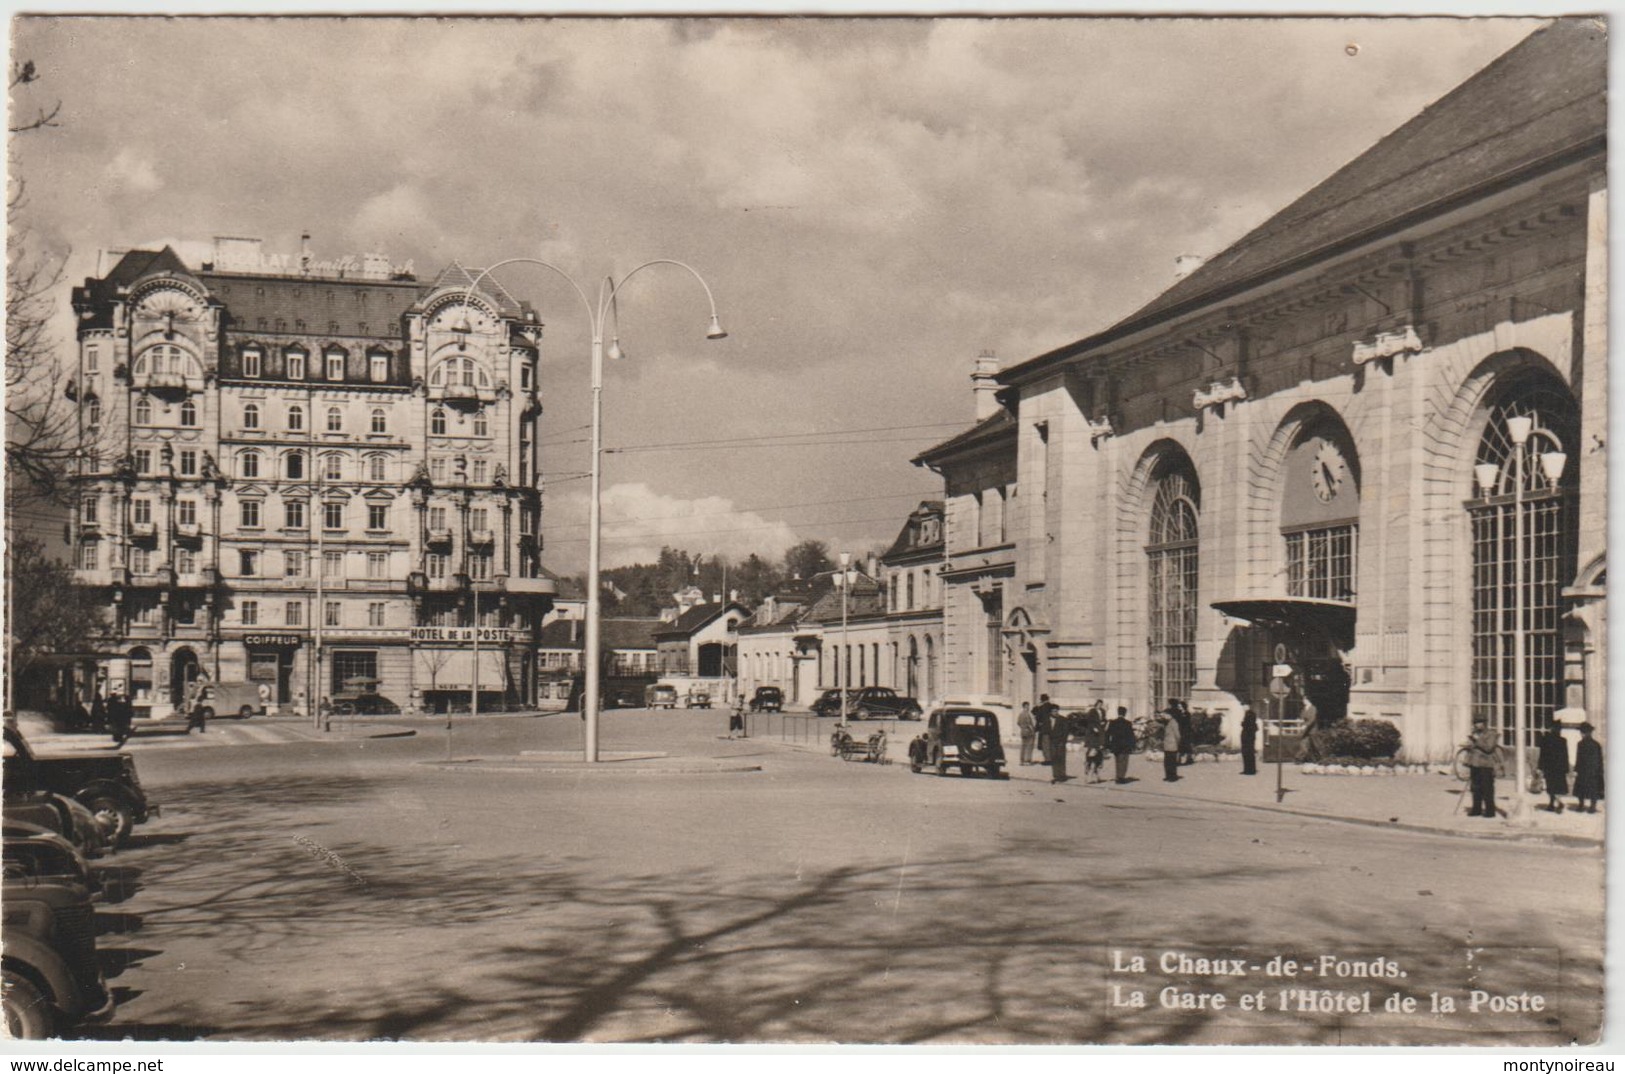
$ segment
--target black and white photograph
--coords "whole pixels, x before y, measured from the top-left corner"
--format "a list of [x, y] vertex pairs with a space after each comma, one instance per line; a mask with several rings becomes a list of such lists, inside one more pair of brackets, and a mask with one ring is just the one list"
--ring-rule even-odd
[[8, 1051], [54, 1055], [284, 1042], [716, 1046], [1434, 1046], [1580, 1057], [1605, 1048], [1608, 448], [1607, 16], [589, 13], [10, 14], [6, 340], [3, 998]]

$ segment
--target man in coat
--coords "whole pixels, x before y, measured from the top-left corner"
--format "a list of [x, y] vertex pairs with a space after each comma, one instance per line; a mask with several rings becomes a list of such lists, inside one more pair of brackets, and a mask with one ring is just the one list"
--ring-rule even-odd
[[1240, 738], [1243, 766], [1243, 775], [1257, 775], [1257, 753], [1258, 719], [1251, 708], [1246, 708], [1242, 719]]
[[1036, 723], [1028, 702], [1022, 702], [1016, 723], [1020, 736], [1020, 765], [1025, 766], [1035, 763], [1033, 759], [1036, 734]]
[[[1072, 720], [1055, 705], [1055, 710], [1050, 721], [1049, 744], [1049, 756], [1052, 769], [1052, 784], [1064, 783], [1070, 778], [1067, 773], [1067, 743], [1073, 731]], [[1047, 694], [1044, 699], [1047, 704]]]
[[1561, 796], [1568, 794], [1568, 779], [1570, 768], [1569, 755], [1566, 742], [1562, 735], [1562, 724], [1554, 722], [1550, 729], [1538, 740], [1538, 765], [1549, 799], [1547, 810], [1558, 814], [1564, 810]]
[[1115, 766], [1115, 782], [1120, 785], [1128, 782], [1127, 773], [1130, 758], [1136, 746], [1136, 741], [1133, 728], [1127, 717], [1127, 708], [1119, 705], [1116, 717], [1109, 722], [1106, 729], [1106, 749], [1113, 754]]
[[1178, 720], [1170, 716], [1165, 721], [1162, 735], [1163, 761], [1165, 774], [1164, 782], [1172, 782], [1180, 780], [1177, 770], [1179, 765], [1182, 742], [1181, 730]]
[[1466, 744], [1472, 803], [1468, 816], [1480, 816], [1492, 819], [1496, 818], [1495, 791], [1495, 774], [1500, 755], [1498, 736], [1489, 727], [1485, 716], [1476, 716], [1473, 721], [1473, 730]]
[[1041, 755], [1046, 763], [1054, 763], [1050, 753], [1049, 738], [1051, 731], [1051, 721], [1059, 711], [1059, 706], [1053, 704], [1047, 694], [1041, 694], [1040, 703], [1034, 707], [1033, 712], [1037, 738], [1037, 745]]
[[1586, 721], [1578, 725], [1583, 738], [1576, 746], [1574, 791], [1577, 811], [1596, 813], [1596, 804], [1604, 795], [1604, 755], [1601, 745], [1592, 737], [1595, 727]]
[[1192, 720], [1190, 712], [1183, 702], [1176, 699], [1170, 699], [1169, 712], [1178, 723], [1180, 738], [1180, 747], [1179, 764], [1194, 764], [1194, 736], [1192, 732]]
[[114, 692], [109, 699], [107, 707], [111, 736], [117, 745], [122, 746], [132, 735], [134, 714], [132, 705], [122, 692]]

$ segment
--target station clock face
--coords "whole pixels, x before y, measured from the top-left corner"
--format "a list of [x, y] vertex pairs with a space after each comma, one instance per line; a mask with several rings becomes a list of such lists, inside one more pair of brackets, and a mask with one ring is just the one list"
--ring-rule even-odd
[[494, 323], [490, 315], [476, 305], [457, 302], [449, 304], [436, 313], [432, 321], [433, 327], [444, 330], [459, 330], [465, 327], [472, 333], [481, 333], [490, 330]]
[[1315, 454], [1312, 465], [1312, 482], [1316, 496], [1323, 502], [1329, 502], [1336, 496], [1348, 477], [1348, 465], [1342, 453], [1334, 443], [1324, 442]]

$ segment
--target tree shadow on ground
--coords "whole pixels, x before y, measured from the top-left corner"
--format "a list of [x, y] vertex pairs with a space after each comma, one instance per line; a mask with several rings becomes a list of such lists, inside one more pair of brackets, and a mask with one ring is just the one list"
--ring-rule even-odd
[[[1564, 962], [1563, 924], [1546, 915], [1489, 908], [1478, 915], [1476, 936], [1444, 928], [1371, 939], [1371, 947], [1403, 958], [1409, 978], [1390, 989], [1426, 1000], [1432, 990], [1546, 988], [1561, 1001], [1556, 1016], [1380, 1019], [1157, 1009], [1137, 1010], [1110, 1005], [1110, 949], [1351, 953], [1351, 937], [1371, 936], [1372, 913], [1341, 898], [1336, 872], [1320, 851], [1240, 847], [1225, 864], [1195, 862], [1156, 851], [1127, 856], [1109, 838], [1003, 838], [996, 849], [963, 850], [909, 863], [866, 861], [820, 869], [645, 868], [603, 857], [474, 856], [425, 845], [387, 847], [353, 840], [325, 842], [264, 823], [280, 801], [348, 808], [398, 789], [385, 780], [360, 787], [347, 777], [280, 778], [193, 787], [186, 798], [203, 822], [195, 838], [153, 854], [139, 902], [141, 959], [151, 959], [173, 938], [203, 939], [223, 964], [321, 966], [322, 986], [287, 990], [273, 1004], [226, 999], [206, 1008], [158, 1009], [156, 1021], [101, 1027], [97, 1039], [452, 1040], [647, 1042], [1047, 1043], [1490, 1043], [1484, 1031], [1497, 1027], [1525, 1043], [1564, 1043], [1598, 1025], [1602, 972], [1594, 955]], [[1486, 950], [1494, 937], [1515, 939], [1516, 949]], [[1185, 823], [1200, 822], [1203, 810], [1179, 811]]]

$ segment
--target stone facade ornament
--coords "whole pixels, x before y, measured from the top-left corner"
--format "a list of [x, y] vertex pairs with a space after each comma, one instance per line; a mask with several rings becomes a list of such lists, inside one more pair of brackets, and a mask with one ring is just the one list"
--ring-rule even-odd
[[1092, 446], [1098, 446], [1099, 441], [1115, 435], [1110, 416], [1103, 416], [1098, 419], [1086, 419]]
[[1221, 407], [1231, 402], [1247, 400], [1247, 393], [1238, 376], [1233, 375], [1225, 380], [1212, 382], [1207, 389], [1197, 389], [1193, 394], [1193, 406], [1199, 410]]
[[1417, 353], [1425, 349], [1413, 325], [1406, 325], [1392, 332], [1378, 332], [1372, 341], [1356, 341], [1353, 345], [1352, 360], [1356, 366], [1362, 366], [1371, 361], [1390, 358], [1396, 355]]

